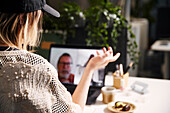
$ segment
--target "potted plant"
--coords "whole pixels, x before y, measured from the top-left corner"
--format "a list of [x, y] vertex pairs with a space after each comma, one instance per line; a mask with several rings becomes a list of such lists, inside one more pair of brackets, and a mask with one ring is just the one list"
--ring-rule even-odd
[[[81, 10], [81, 9], [77, 4], [73, 2], [63, 3], [63, 6], [60, 11], [61, 15], [61, 18], [56, 19], [52, 22], [55, 29], [63, 31], [63, 35], [64, 39], [71, 37], [75, 37], [75, 28], [77, 28], [84, 27], [85, 31], [87, 34], [86, 40], [86, 44], [89, 46], [95, 45], [96, 46], [104, 46], [108, 47], [111, 43], [111, 45], [114, 49], [114, 51], [116, 51], [119, 38], [121, 35], [123, 30], [127, 30], [129, 35], [127, 41], [127, 52], [131, 60], [136, 64], [138, 63], [139, 52], [137, 50], [137, 44], [135, 40], [135, 36], [132, 31], [130, 26], [126, 19], [121, 14], [121, 8], [117, 6], [113, 6], [113, 4], [107, 0], [102, 0], [98, 1], [94, 0], [89, 0], [90, 5], [91, 5], [88, 9], [84, 10]], [[50, 19], [54, 20], [51, 18], [50, 18]]]
[[117, 6], [113, 7], [113, 4], [107, 0], [108, 1], [103, 0], [95, 2], [96, 1], [91, 0], [92, 4], [92, 6], [88, 8], [85, 12], [85, 15], [87, 20], [87, 24], [86, 29], [88, 34], [88, 38], [86, 39], [87, 43], [87, 45], [98, 45], [107, 46], [105, 47], [110, 46], [107, 44], [112, 44], [110, 45], [114, 48], [115, 52], [117, 48], [118, 38], [119, 38], [121, 34], [123, 29], [127, 29], [127, 30], [129, 34], [127, 41], [127, 52], [131, 60], [136, 64], [138, 63], [139, 53], [137, 50], [137, 44], [135, 40], [135, 36], [132, 31], [130, 26], [127, 21], [121, 14], [121, 8]]

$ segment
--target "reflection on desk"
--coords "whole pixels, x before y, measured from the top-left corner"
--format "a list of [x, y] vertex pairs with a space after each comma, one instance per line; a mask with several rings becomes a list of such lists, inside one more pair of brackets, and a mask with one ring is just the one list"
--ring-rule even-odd
[[[132, 103], [136, 106], [136, 111], [135, 109], [134, 113], [170, 113], [170, 109], [169, 104], [170, 106], [170, 98], [169, 100], [170, 93], [170, 89], [169, 91], [170, 85], [170, 80], [151, 79], [149, 78], [130, 77], [129, 80], [129, 84], [127, 89], [122, 92], [117, 93], [115, 98], [115, 102], [118, 101], [124, 101]], [[95, 104], [86, 106], [85, 111], [88, 113], [113, 113], [107, 109], [107, 104], [104, 104], [102, 101], [102, 96], [101, 93], [97, 99]], [[130, 86], [136, 81], [139, 81], [148, 84], [148, 91], [146, 94], [142, 95], [131, 90]]]

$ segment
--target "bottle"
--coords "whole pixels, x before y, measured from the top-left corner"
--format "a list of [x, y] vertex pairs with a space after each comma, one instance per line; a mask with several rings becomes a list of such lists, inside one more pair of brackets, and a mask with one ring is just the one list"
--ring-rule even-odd
[[108, 72], [105, 76], [105, 86], [113, 86], [113, 79], [112, 72]]

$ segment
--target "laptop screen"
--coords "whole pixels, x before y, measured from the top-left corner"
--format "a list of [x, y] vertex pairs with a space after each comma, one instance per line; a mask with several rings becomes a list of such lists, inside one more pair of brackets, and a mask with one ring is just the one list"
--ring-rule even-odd
[[[96, 50], [97, 50], [100, 52], [102, 52], [102, 47], [98, 47], [80, 46], [62, 45], [58, 45], [54, 44], [56, 45], [51, 45], [50, 49], [49, 62], [57, 69], [58, 73], [59, 80], [64, 84], [72, 84], [77, 85], [79, 82], [81, 78], [84, 71], [85, 67], [90, 59], [95, 56], [97, 55]], [[104, 68], [98, 70], [96, 70], [93, 75], [91, 83], [91, 86], [103, 86], [104, 84]]]

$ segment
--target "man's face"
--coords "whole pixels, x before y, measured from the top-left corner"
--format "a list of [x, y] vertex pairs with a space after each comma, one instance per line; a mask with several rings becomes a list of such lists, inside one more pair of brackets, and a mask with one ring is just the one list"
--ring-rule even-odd
[[71, 66], [72, 62], [71, 57], [67, 56], [62, 56], [60, 59], [58, 66], [57, 64], [59, 76], [62, 78], [68, 79], [67, 78], [69, 77], [71, 70]]

